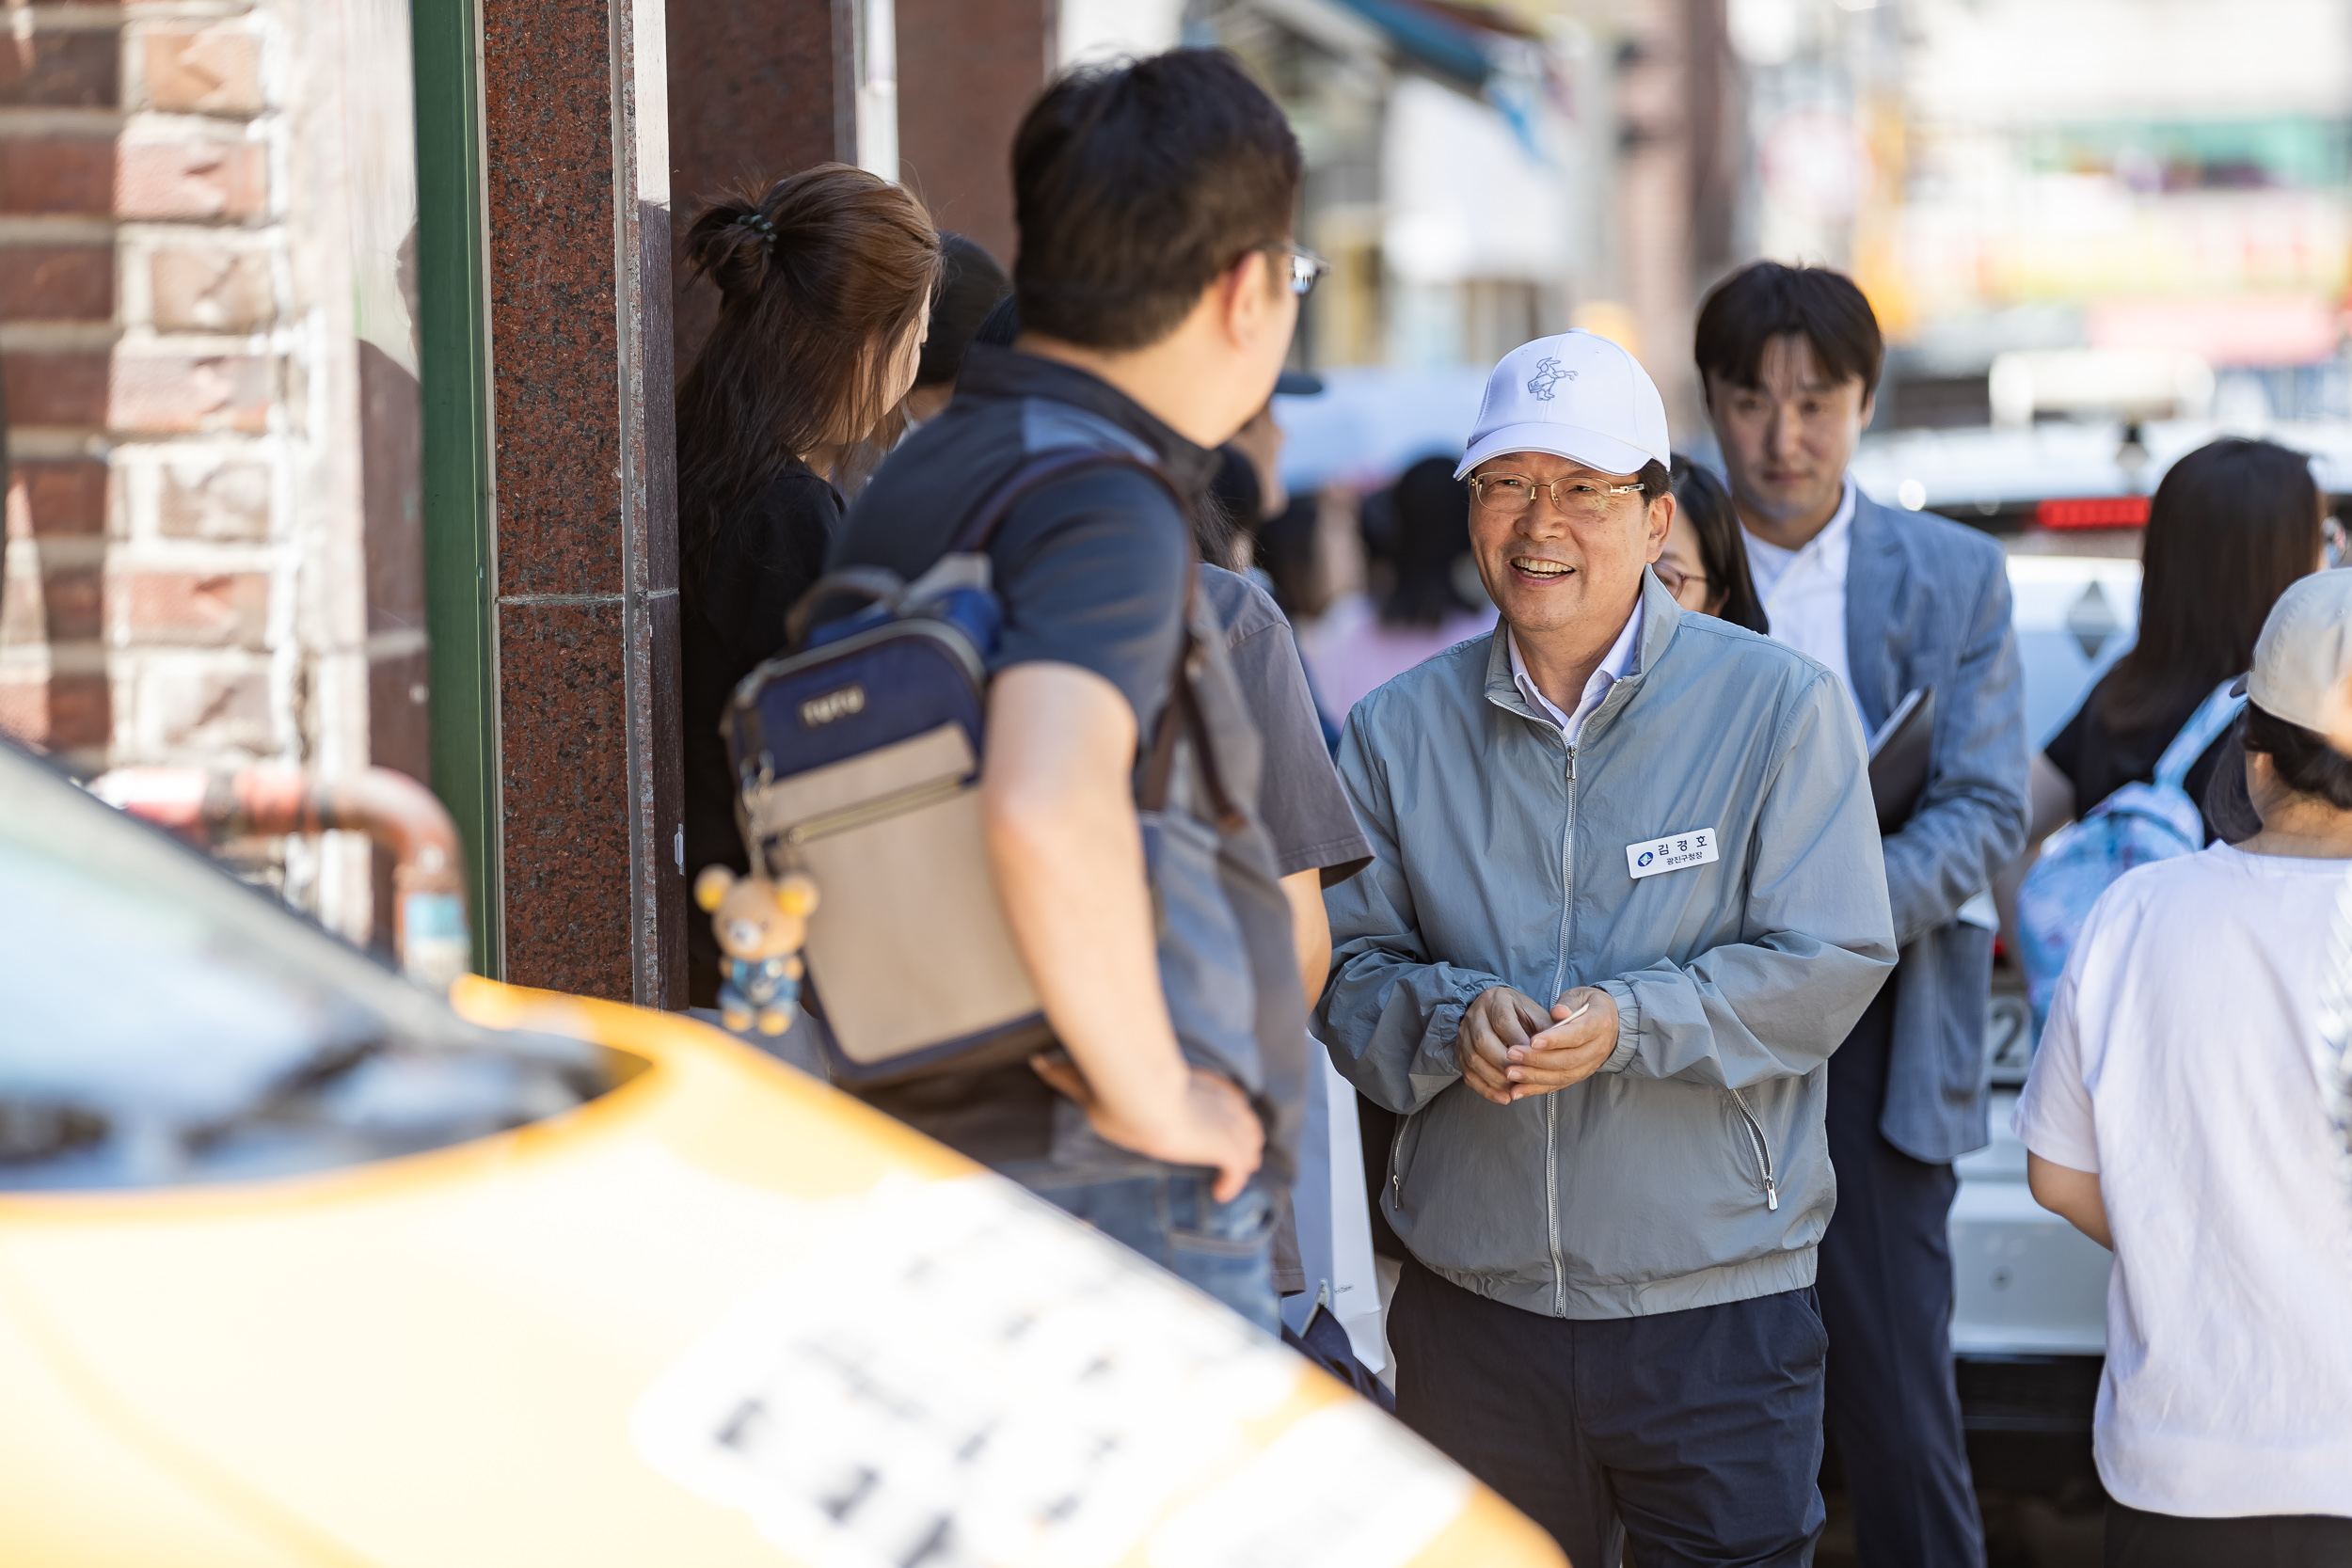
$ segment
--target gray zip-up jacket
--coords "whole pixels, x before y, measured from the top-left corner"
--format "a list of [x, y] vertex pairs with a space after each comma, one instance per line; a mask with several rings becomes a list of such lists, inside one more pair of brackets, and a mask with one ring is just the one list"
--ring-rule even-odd
[[[1653, 1315], [1808, 1287], [1836, 1197], [1823, 1125], [1827, 1061], [1890, 973], [1897, 951], [1862, 737], [1851, 705], [1824, 668], [1790, 649], [1711, 617], [1685, 614], [1646, 572], [1638, 668], [1616, 682], [1571, 748], [1513, 685], [1503, 631], [1458, 646], [1389, 683], [1353, 708], [1338, 760], [1344, 784], [1375, 849], [1373, 865], [1327, 894], [1335, 953], [1315, 1022], [1343, 1075], [1401, 1117], [1382, 1207], [1412, 1254], [1446, 1279], [1494, 1300], [1554, 1317], [1587, 1319]], [[1494, 984], [1509, 984], [1546, 1005], [1576, 985], [1601, 986], [1619, 1010], [1618, 1047], [1599, 1071], [1577, 1086], [1499, 1107], [1460, 1083], [1454, 1036], [1465, 1008]], [[1705, 832], [1718, 858], [1635, 879], [1628, 848], [1669, 839], [1697, 854]]]

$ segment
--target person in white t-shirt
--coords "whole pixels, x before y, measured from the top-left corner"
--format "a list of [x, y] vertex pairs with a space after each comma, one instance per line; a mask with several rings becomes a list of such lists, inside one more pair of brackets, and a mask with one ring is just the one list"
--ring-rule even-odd
[[2257, 644], [2243, 730], [2248, 790], [2264, 827], [2253, 839], [2138, 867], [2107, 889], [2074, 942], [2015, 1118], [2037, 1200], [2117, 1254], [2108, 1293], [2107, 1355], [2094, 1418], [2094, 1454], [2109, 1497], [2106, 1561], [2113, 1568], [2248, 1562], [2285, 1568], [2352, 1563], [2352, 1195], [2342, 1175], [2344, 1133], [2327, 1110], [2340, 1058], [2323, 1033], [2323, 999], [2352, 977], [2333, 975], [2352, 905], [2352, 764], [2319, 735], [2330, 695], [2352, 671], [2352, 571], [2307, 577], [2279, 599]]

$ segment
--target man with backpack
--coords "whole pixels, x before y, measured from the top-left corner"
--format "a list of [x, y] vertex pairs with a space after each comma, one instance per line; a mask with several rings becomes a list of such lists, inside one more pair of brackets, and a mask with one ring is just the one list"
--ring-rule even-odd
[[[1221, 642], [1190, 636], [1194, 570], [1186, 502], [1208, 487], [1220, 444], [1267, 402], [1319, 263], [1290, 242], [1303, 163], [1281, 112], [1223, 53], [1180, 50], [1123, 67], [1076, 71], [1051, 86], [1023, 120], [1011, 153], [1020, 241], [1014, 279], [1024, 332], [1011, 350], [974, 344], [948, 408], [888, 458], [848, 518], [828, 569], [882, 568], [912, 581], [934, 564], [979, 501], [1041, 454], [1093, 453], [1017, 499], [984, 546], [1003, 622], [989, 665], [980, 812], [990, 861], [1010, 933], [1059, 1049], [1032, 1062], [942, 1073], [866, 1094], [870, 1102], [1021, 1181], [1272, 1330], [1279, 1325], [1269, 1256], [1274, 1209], [1290, 1171], [1306, 1069], [1303, 1001], [1274, 858], [1246, 803], [1256, 798], [1256, 738], [1238, 702]], [[1168, 810], [1137, 809], [1145, 774], [1178, 768]], [[909, 910], [908, 964], [921, 963], [923, 911]]]
[[1844, 1469], [1863, 1560], [1931, 1568], [1981, 1568], [1985, 1549], [1962, 1432], [1948, 1333], [1955, 1291], [1947, 1226], [1959, 1183], [1951, 1162], [1988, 1142], [1984, 1032], [1995, 918], [1985, 889], [2023, 847], [2028, 811], [2024, 692], [2002, 551], [1989, 537], [1930, 514], [1894, 512], [1864, 495], [1846, 470], [1871, 413], [1884, 346], [1870, 305], [1851, 279], [1830, 269], [1758, 261], [1724, 281], [1702, 304], [1694, 354], [1772, 634], [1829, 668], [1867, 731], [1875, 732], [1915, 689], [1931, 693], [1934, 724], [1925, 787], [1883, 842], [1885, 876], [1900, 953], [1896, 972], [1829, 1062], [1827, 1124], [1837, 1206], [1820, 1247], [1820, 1292], [1830, 1338], [1825, 1419]]
[[2171, 856], [2127, 872], [2100, 895], [2072, 945], [2015, 1117], [2034, 1197], [2116, 1255], [2107, 1292], [2106, 1356], [2094, 1416], [2092, 1448], [2108, 1496], [2105, 1561], [2122, 1568], [2249, 1563], [2306, 1568], [2352, 1562], [2352, 1348], [2343, 1319], [2352, 1296], [2352, 1214], [2343, 1071], [2352, 934], [2352, 764], [2324, 738], [2352, 665], [2352, 573], [2324, 570], [2287, 588], [2267, 617], [2246, 681], [2242, 770], [2261, 828], [2250, 839]]

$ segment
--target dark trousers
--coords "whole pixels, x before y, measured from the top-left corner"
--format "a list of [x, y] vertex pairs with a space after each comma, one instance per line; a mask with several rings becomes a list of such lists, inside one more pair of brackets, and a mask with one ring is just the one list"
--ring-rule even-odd
[[2138, 1511], [2110, 1499], [2106, 1512], [2104, 1561], [2107, 1568], [2338, 1568], [2352, 1561], [2352, 1518], [2315, 1515], [2203, 1518], [2173, 1516]]
[[1955, 1289], [1947, 1222], [1959, 1181], [1951, 1165], [1915, 1161], [1898, 1150], [1880, 1134], [1897, 984], [1891, 980], [1829, 1063], [1826, 1133], [1838, 1188], [1835, 1213], [1820, 1247], [1818, 1286], [1830, 1340], [1826, 1386], [1826, 1427], [1836, 1441], [1854, 1519], [1858, 1554], [1865, 1568], [1980, 1568], [1985, 1560], [1981, 1526], [1963, 1443], [1948, 1336]]
[[1638, 1568], [1708, 1564], [1809, 1565], [1825, 1516], [1818, 1487], [1824, 1333], [1812, 1290], [1635, 1319], [1558, 1320], [1490, 1301], [1406, 1260], [1388, 1325], [1397, 1363], [1397, 1416], [1552, 1534], [1578, 1568], [1616, 1568], [1627, 1536]]

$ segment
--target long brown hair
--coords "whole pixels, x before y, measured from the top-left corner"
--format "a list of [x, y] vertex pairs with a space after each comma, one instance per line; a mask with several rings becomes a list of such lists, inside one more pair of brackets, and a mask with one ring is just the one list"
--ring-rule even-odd
[[939, 281], [941, 261], [939, 238], [922, 204], [903, 189], [854, 166], [824, 163], [757, 189], [749, 186], [709, 202], [688, 232], [684, 251], [690, 267], [711, 279], [722, 298], [717, 323], [676, 392], [681, 552], [691, 559], [706, 551], [718, 531], [793, 461], [821, 447], [842, 447], [835, 480], [860, 478], [900, 434], [905, 416], [882, 399], [888, 357], [918, 318]]
[[2226, 679], [2245, 672], [2266, 617], [2281, 592], [2317, 566], [2322, 539], [2319, 493], [2305, 455], [2268, 442], [2223, 437], [2175, 461], [2153, 497], [2143, 544], [2143, 571], [2137, 641], [2118, 662], [2100, 697], [2100, 716], [2112, 730], [2165, 721]]

